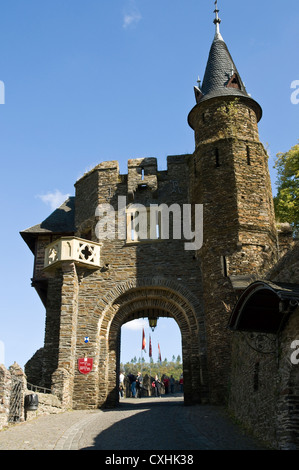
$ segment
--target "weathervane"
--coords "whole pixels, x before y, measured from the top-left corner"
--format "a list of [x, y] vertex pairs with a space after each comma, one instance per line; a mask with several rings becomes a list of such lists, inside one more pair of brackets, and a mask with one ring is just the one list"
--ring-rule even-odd
[[219, 17], [218, 12], [219, 14], [218, 4], [218, 0], [217, 0], [213, 3], [215, 3], [215, 7], [214, 14], [215, 12], [215, 17], [214, 21], [213, 21], [216, 26], [216, 36], [220, 36], [221, 38], [220, 31], [220, 27], [221, 19]]

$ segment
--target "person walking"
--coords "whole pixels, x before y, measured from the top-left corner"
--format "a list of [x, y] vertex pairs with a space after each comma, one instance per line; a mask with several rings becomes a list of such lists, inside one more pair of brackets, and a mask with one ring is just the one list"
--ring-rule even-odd
[[136, 397], [142, 398], [141, 397], [142, 389], [142, 385], [143, 379], [141, 373], [142, 372], [138, 372], [136, 380]]
[[161, 386], [162, 384], [157, 375], [156, 375], [154, 380], [152, 384], [154, 388], [155, 392], [155, 397], [161, 397]]
[[165, 394], [168, 394], [169, 392], [169, 379], [166, 375], [163, 380], [164, 385], [165, 389]]
[[136, 391], [136, 376], [134, 374], [130, 373], [128, 376], [129, 382], [130, 380], [130, 386], [133, 399], [134, 397], [135, 399]]
[[182, 394], [183, 392], [183, 374], [181, 374], [179, 382], [180, 386], [180, 390]]
[[171, 375], [170, 380], [170, 389], [172, 395], [174, 392], [175, 378], [174, 380], [173, 375]]
[[125, 377], [122, 371], [119, 376], [119, 394], [120, 398], [124, 398], [124, 379]]

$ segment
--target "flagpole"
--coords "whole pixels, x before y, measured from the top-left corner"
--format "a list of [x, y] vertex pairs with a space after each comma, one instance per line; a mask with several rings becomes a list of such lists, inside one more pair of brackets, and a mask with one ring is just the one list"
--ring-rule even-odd
[[161, 363], [162, 361], [161, 356], [161, 352], [159, 343], [158, 341], [158, 345], [159, 359], [159, 373], [161, 379]]
[[142, 376], [143, 359], [143, 349], [141, 349], [141, 365], [140, 370]]
[[143, 327], [142, 334], [142, 341], [141, 358], [141, 369], [140, 371], [142, 375], [143, 363], [142, 365], [143, 359], [143, 349], [146, 353], [146, 341], [145, 336], [144, 329]]
[[152, 349], [151, 342], [151, 337], [149, 334], [149, 363], [150, 379], [151, 377], [151, 363], [152, 351], [151, 347]]

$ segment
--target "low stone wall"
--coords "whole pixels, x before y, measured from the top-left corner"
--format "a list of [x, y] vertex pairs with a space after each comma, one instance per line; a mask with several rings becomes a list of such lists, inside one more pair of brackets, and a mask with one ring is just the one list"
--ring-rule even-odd
[[[257, 437], [265, 441], [274, 448], [281, 450], [299, 450], [299, 366], [296, 349], [291, 347], [292, 342], [299, 339], [299, 307], [290, 317], [285, 327], [278, 337], [271, 336], [270, 334], [264, 335], [268, 340], [272, 340], [272, 351], [258, 350], [250, 343], [248, 333], [240, 332], [235, 332], [232, 344], [232, 359], [228, 408], [243, 426], [248, 429]], [[291, 356], [293, 352], [296, 360], [292, 362]]]
[[42, 415], [57, 414], [65, 411], [60, 401], [57, 396], [51, 394], [39, 393], [34, 392], [27, 390], [26, 395], [33, 393], [38, 396], [38, 406], [37, 410], [33, 411], [25, 410], [25, 420], [28, 421]]
[[[9, 425], [10, 423], [28, 421], [35, 418], [35, 417], [47, 414], [56, 414], [65, 411], [59, 398], [51, 393], [42, 393], [29, 390], [25, 373], [19, 365], [15, 363], [7, 369], [3, 364], [0, 364], [0, 429]], [[25, 395], [37, 394], [38, 398], [38, 405], [37, 410], [30, 411], [25, 409]]]
[[4, 365], [0, 364], [0, 429], [1, 429], [8, 424], [8, 420], [10, 404], [11, 384], [11, 376], [10, 372], [6, 369]]

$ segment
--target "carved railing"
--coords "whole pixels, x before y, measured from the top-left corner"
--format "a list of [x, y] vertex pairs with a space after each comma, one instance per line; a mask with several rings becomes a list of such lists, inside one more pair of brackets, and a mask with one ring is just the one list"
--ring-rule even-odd
[[79, 265], [89, 268], [100, 269], [100, 244], [83, 239], [74, 237], [63, 237], [58, 239], [47, 246], [45, 250], [44, 269], [47, 269], [58, 265], [59, 263], [67, 261], [72, 261]]

